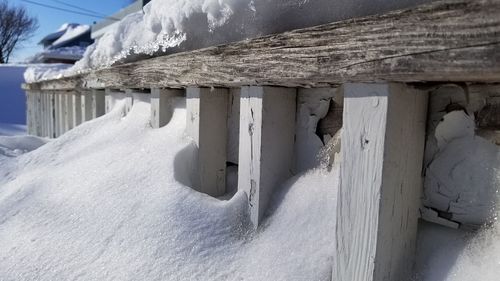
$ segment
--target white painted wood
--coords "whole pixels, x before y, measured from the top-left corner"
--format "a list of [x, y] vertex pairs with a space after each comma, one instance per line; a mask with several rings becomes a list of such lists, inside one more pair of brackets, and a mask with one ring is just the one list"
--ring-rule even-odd
[[240, 121], [238, 189], [244, 191], [248, 197], [251, 220], [255, 227], [257, 227], [266, 209], [275, 188], [292, 176], [294, 143], [296, 100], [296, 89], [292, 88], [268, 87], [241, 87]]
[[92, 89], [92, 100], [91, 113], [92, 119], [99, 117], [105, 114], [106, 112], [105, 91], [103, 90], [98, 90], [94, 89], [93, 91]]
[[46, 137], [46, 128], [47, 130], [46, 118], [47, 110], [46, 105], [45, 94], [43, 91], [39, 91], [39, 100], [40, 100], [39, 104], [40, 118], [38, 121], [40, 124], [40, 129], [39, 136], [44, 137]]
[[35, 93], [36, 109], [35, 107], [36, 117], [35, 122], [36, 126], [36, 130], [35, 135], [37, 136], [41, 136], [42, 134], [42, 106], [41, 95], [40, 91], [36, 91]]
[[26, 103], [26, 114], [27, 130], [27, 134], [31, 135], [32, 133], [32, 127], [31, 112], [32, 108], [31, 99], [31, 92], [33, 91], [27, 90], [25, 91]]
[[125, 115], [127, 114], [131, 111], [133, 104], [133, 100], [134, 90], [128, 89], [127, 89], [124, 94], [124, 98], [123, 98], [125, 102]]
[[81, 101], [80, 99], [81, 107], [81, 119], [82, 123], [88, 121], [92, 119], [92, 91], [90, 90], [81, 90]]
[[198, 148], [198, 174], [196, 179], [193, 179], [194, 189], [212, 196], [220, 196], [224, 194], [226, 189], [226, 164], [227, 118], [228, 89], [218, 88], [213, 89], [207, 88], [187, 88], [186, 93], [187, 123], [186, 132], [194, 141]]
[[402, 84], [345, 84], [344, 89], [344, 106], [342, 144], [341, 184], [339, 189], [336, 233], [337, 243], [333, 280], [379, 281], [386, 280], [409, 280], [413, 270], [422, 183], [421, 175], [425, 134], [425, 126], [427, 103], [427, 93], [421, 92]]
[[66, 112], [65, 110], [66, 118], [66, 131], [67, 131], [71, 130], [74, 126], [73, 118], [74, 114], [73, 110], [74, 110], [73, 100], [74, 92], [72, 91], [65, 91], [66, 98], [65, 96], [66, 104]]
[[75, 127], [81, 124], [82, 122], [82, 106], [81, 104], [82, 96], [81, 92], [77, 91], [73, 91], [75, 92], [72, 92], [72, 114], [73, 127]]
[[227, 151], [227, 162], [230, 162], [234, 164], [238, 164], [239, 150], [239, 137], [240, 115], [240, 104], [241, 88], [231, 88], [229, 92], [228, 111], [227, 128], [228, 128]]
[[127, 97], [125, 92], [117, 90], [111, 89], [105, 89], [105, 113], [109, 113], [113, 108], [118, 100], [121, 100], [125, 98], [131, 103], [129, 105], [125, 107], [125, 110], [127, 110], [127, 107], [131, 109], [132, 97]]
[[176, 89], [161, 89], [155, 88], [151, 90], [151, 124], [153, 128], [159, 128], [165, 126], [170, 121], [173, 114], [174, 106], [173, 102], [176, 97], [181, 97], [185, 95], [184, 90]]
[[64, 134], [67, 130], [67, 113], [66, 106], [67, 108], [66, 96], [67, 96], [64, 91], [59, 91], [59, 95], [60, 117], [59, 123], [60, 125], [60, 135]]
[[55, 138], [55, 100], [53, 91], [49, 91], [51, 92], [48, 92], [49, 98], [49, 137], [51, 138]]
[[54, 97], [54, 134], [56, 138], [60, 136], [60, 116], [61, 112], [60, 107], [60, 95], [58, 91], [54, 91], [53, 93]]

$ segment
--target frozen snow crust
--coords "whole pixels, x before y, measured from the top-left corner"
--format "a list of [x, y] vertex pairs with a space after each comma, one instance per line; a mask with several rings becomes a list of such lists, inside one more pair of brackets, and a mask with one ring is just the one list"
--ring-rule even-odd
[[150, 104], [141, 102], [134, 105], [130, 113], [123, 118], [123, 104], [118, 104], [111, 113], [82, 125], [33, 151], [16, 157], [0, 157], [0, 280], [329, 280], [332, 264], [335, 217], [335, 199], [338, 179], [337, 168], [330, 172], [315, 170], [290, 180], [275, 197], [271, 215], [256, 233], [248, 231], [245, 194], [238, 193], [229, 201], [221, 201], [194, 191], [175, 180], [179, 169], [191, 166], [190, 157], [185, 157], [191, 143], [184, 135], [186, 111], [181, 104], [175, 111], [173, 119], [165, 128], [153, 129], [149, 126]]

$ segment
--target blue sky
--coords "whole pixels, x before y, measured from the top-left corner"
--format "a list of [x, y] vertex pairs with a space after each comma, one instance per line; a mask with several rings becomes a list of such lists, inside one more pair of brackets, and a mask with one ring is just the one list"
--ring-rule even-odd
[[[24, 43], [24, 47], [17, 50], [10, 59], [11, 62], [18, 62], [42, 50], [42, 47], [37, 44], [44, 36], [57, 30], [63, 24], [67, 22], [87, 24], [91, 24], [95, 21], [99, 21], [99, 18], [83, 15], [74, 14], [43, 7], [28, 3], [21, 0], [7, 0], [10, 5], [21, 5], [25, 6], [30, 14], [37, 17], [39, 22], [39, 28], [31, 40]], [[31, 1], [72, 10], [76, 8], [67, 7], [59, 2], [63, 2], [90, 10], [98, 12], [105, 15], [110, 15], [122, 8], [128, 5], [130, 1], [124, 0], [29, 0]]]

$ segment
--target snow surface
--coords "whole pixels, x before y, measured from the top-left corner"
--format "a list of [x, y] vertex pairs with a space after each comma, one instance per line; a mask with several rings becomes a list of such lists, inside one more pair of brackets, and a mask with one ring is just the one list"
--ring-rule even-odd
[[[65, 30], [64, 34], [56, 40], [51, 44], [51, 47], [56, 48], [61, 45], [62, 45], [71, 40], [85, 33], [90, 31], [90, 26], [88, 25], [78, 25], [64, 24], [60, 29], [59, 31]], [[66, 28], [61, 30], [62, 27], [66, 27]]]
[[[62, 47], [54, 49], [45, 49], [41, 52], [34, 55], [26, 59], [30, 63], [40, 63], [44, 57], [49, 57], [54, 58], [74, 60], [78, 60], [82, 58], [84, 53], [85, 53], [86, 47], [76, 46], [72, 46], [68, 47]], [[50, 76], [53, 77], [57, 74], [54, 73], [50, 73]], [[62, 68], [61, 71], [63, 71], [67, 68]]]
[[494, 144], [483, 138], [475, 135], [475, 121], [463, 111], [452, 111], [444, 116], [442, 120], [435, 129], [435, 137], [437, 141], [438, 150], [426, 170], [424, 194], [424, 205], [451, 214], [451, 220], [470, 225], [481, 225], [490, 222], [495, 217], [500, 185], [500, 148]]
[[83, 58], [70, 69], [38, 78], [49, 79], [62, 75], [70, 75], [92, 69], [109, 66], [114, 63], [140, 59], [149, 56], [190, 50], [252, 38], [264, 35], [283, 32], [289, 30], [327, 23], [349, 18], [384, 12], [400, 8], [410, 7], [430, 0], [363, 0], [278, 0], [274, 1], [264, 0], [153, 0], [144, 7], [142, 11], [130, 14], [117, 23], [93, 44], [87, 48]]
[[[255, 233], [249, 230], [245, 196], [238, 192], [230, 200], [219, 200], [194, 191], [175, 180], [179, 173], [191, 165], [190, 141], [184, 134], [186, 118], [185, 104], [179, 101], [172, 120], [167, 126], [157, 129], [150, 128], [150, 105], [145, 102], [135, 103], [129, 115], [123, 116], [124, 102], [119, 100], [111, 113], [83, 124], [50, 142], [37, 138], [0, 138], [0, 146], [8, 147], [11, 152], [24, 145], [25, 151], [41, 146], [32, 152], [0, 156], [0, 277], [4, 280], [330, 280], [335, 234], [336, 195], [339, 175], [337, 165], [329, 172], [318, 167], [291, 179], [275, 194], [269, 216]], [[500, 224], [496, 223], [476, 234], [426, 223], [420, 225], [417, 281], [497, 281], [500, 274]]]
[[73, 65], [69, 64], [55, 63], [53, 64], [32, 64], [28, 67], [24, 73], [24, 78], [27, 83], [31, 83], [45, 79], [54, 79], [59, 78], [63, 76], [65, 70], [69, 69]]
[[5, 123], [0, 123], [0, 136], [7, 136], [24, 135], [28, 132], [27, 131], [26, 125], [15, 124]]
[[149, 124], [150, 106], [143, 102], [135, 103], [129, 115], [122, 117], [124, 102], [119, 102], [111, 113], [86, 123], [31, 152], [16, 157], [0, 159], [0, 277], [4, 280], [329, 280], [332, 262], [332, 241], [335, 224], [335, 202], [338, 175], [337, 168], [332, 171], [314, 170], [290, 180], [276, 195], [270, 216], [255, 234], [247, 229], [247, 207], [245, 195], [238, 192], [231, 200], [222, 201], [194, 191], [176, 181], [176, 171], [187, 164], [190, 158], [181, 153], [190, 147], [190, 142], [184, 135], [186, 115], [184, 106], [179, 104], [170, 123], [161, 129], [152, 129]]

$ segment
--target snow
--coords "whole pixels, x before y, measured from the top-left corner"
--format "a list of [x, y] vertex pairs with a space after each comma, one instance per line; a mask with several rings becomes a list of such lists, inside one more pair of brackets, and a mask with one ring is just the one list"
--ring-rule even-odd
[[479, 226], [490, 222], [496, 215], [496, 206], [500, 183], [499, 171], [500, 163], [500, 150], [497, 146], [485, 139], [475, 135], [475, 124], [473, 119], [461, 110], [451, 112], [445, 115], [434, 131], [438, 146], [438, 151], [434, 156], [426, 171], [423, 205], [451, 214], [451, 220], [464, 224]]
[[31, 83], [39, 81], [45, 79], [55, 79], [59, 78], [63, 76], [65, 70], [69, 69], [72, 65], [71, 64], [54, 63], [50, 64], [32, 64], [28, 67], [24, 73], [24, 78], [27, 83]]
[[26, 125], [15, 124], [5, 123], [0, 123], [0, 136], [9, 136], [22, 135], [26, 134], [27, 130]]
[[144, 102], [135, 103], [129, 115], [122, 117], [124, 102], [120, 100], [111, 113], [86, 123], [31, 152], [14, 157], [0, 159], [0, 274], [3, 280], [290, 280], [329, 280], [332, 261], [332, 237], [335, 225], [335, 200], [338, 174], [336, 168], [330, 172], [319, 169], [297, 176], [284, 185], [276, 195], [271, 215], [257, 233], [248, 230], [247, 206], [244, 194], [238, 192], [229, 200], [219, 200], [197, 192], [175, 181], [177, 167], [182, 167], [190, 159], [181, 153], [191, 144], [184, 134], [186, 116], [184, 105], [179, 104], [170, 123], [161, 129], [152, 129], [149, 124], [150, 106]]
[[[41, 52], [36, 54], [31, 57], [27, 58], [27, 61], [32, 64], [34, 63], [38, 63], [42, 61], [43, 57], [48, 57], [62, 59], [74, 60], [78, 60], [82, 58], [84, 53], [85, 53], [86, 47], [76, 46], [71, 46], [69, 47], [62, 47], [54, 49], [46, 49]], [[55, 76], [53, 73], [51, 76]], [[64, 71], [64, 69], [61, 70]]]
[[41, 138], [33, 136], [21, 135], [14, 136], [0, 136], [0, 158], [5, 156], [10, 157], [18, 156], [36, 149], [46, 143], [48, 141]]
[[[52, 47], [55, 48], [66, 43], [67, 42], [85, 33], [90, 31], [90, 26], [88, 25], [74, 25], [66, 24], [62, 26], [59, 31], [64, 30], [65, 30], [64, 34], [52, 43]], [[61, 29], [61, 28], [66, 27], [65, 29]]]
[[[260, 0], [153, 0], [144, 7], [142, 11], [134, 13], [128, 15], [110, 29], [92, 45], [88, 47], [82, 59], [72, 68], [64, 72], [64, 75], [70, 75], [108, 66], [114, 64], [162, 54], [199, 49], [205, 47], [237, 41], [264, 35], [283, 32], [289, 30], [327, 23], [349, 18], [381, 13], [400, 8], [409, 7], [432, 0], [380, 0], [374, 5], [371, 0], [340, 0], [332, 2], [331, 0], [282, 0], [278, 1]], [[48, 79], [55, 77], [51, 75], [39, 78]]]
[[[130, 113], [123, 117], [125, 103], [118, 100], [112, 113], [83, 124], [52, 141], [28, 136], [0, 137], [0, 275], [3, 280], [301, 280], [330, 280], [335, 232], [336, 196], [339, 176], [337, 164], [330, 172], [322, 168], [315, 168], [292, 178], [280, 188], [273, 198], [269, 215], [255, 233], [249, 230], [246, 198], [241, 192], [226, 200], [213, 198], [195, 191], [175, 180], [191, 164], [194, 158], [189, 155], [190, 139], [185, 136], [186, 111], [184, 101], [179, 99], [171, 122], [161, 129], [150, 128], [150, 105], [145, 101], [135, 103]], [[419, 229], [417, 275], [414, 280], [431, 281], [495, 281], [500, 273], [500, 224], [495, 222], [477, 233], [451, 229], [423, 222]], [[458, 137], [445, 123], [467, 119], [458, 111], [446, 116], [437, 132], [450, 142], [445, 148], [462, 139], [477, 138], [469, 135]], [[310, 109], [316, 110], [312, 102]]]

